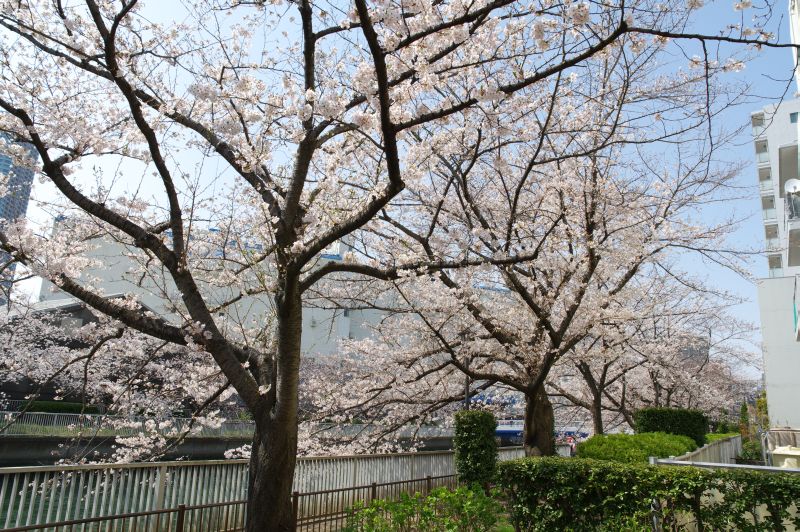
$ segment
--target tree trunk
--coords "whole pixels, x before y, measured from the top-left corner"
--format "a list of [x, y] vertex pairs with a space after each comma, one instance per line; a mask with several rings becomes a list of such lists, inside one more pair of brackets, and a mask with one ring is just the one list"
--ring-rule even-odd
[[249, 480], [246, 531], [251, 532], [262, 531], [289, 532], [294, 530], [291, 494], [296, 458], [296, 427], [294, 437], [290, 438], [288, 434], [270, 428], [260, 430], [257, 423], [249, 466]]
[[593, 398], [591, 409], [591, 413], [592, 417], [594, 434], [604, 434], [604, 427], [602, 415], [602, 396], [597, 396]]
[[546, 393], [543, 384], [532, 393], [526, 394], [526, 399], [523, 442], [526, 456], [546, 456], [555, 454], [555, 448], [553, 435], [554, 429], [554, 415], [552, 405]]
[[271, 382], [273, 388], [266, 392], [274, 395], [274, 406], [270, 412], [253, 412], [256, 424], [250, 463], [246, 532], [289, 532], [294, 530], [294, 518], [291, 497], [297, 450], [298, 430], [297, 420], [302, 321], [302, 307], [298, 280], [295, 275], [283, 281], [284, 290], [275, 297], [277, 321], [277, 349]]

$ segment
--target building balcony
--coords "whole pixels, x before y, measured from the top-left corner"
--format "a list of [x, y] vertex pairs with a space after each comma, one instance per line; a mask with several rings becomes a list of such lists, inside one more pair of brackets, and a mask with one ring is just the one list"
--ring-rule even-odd
[[[771, 208], [766, 208], [762, 209], [762, 214], [764, 221], [776, 221], [777, 217], [776, 209], [773, 207], [769, 207]], [[800, 222], [800, 219], [797, 220]]]
[[773, 183], [771, 179], [763, 180], [759, 181], [759, 189], [762, 195], [767, 194], [773, 194], [774, 192]]
[[758, 138], [764, 135], [765, 133], [766, 127], [763, 125], [756, 125], [752, 127], [752, 134], [754, 138]]
[[761, 152], [756, 152], [756, 161], [759, 166], [762, 166], [769, 165], [770, 162], [769, 153], [765, 151]]
[[779, 251], [781, 248], [780, 242], [779, 238], [767, 238], [766, 241], [766, 247], [767, 251]]
[[769, 278], [776, 278], [783, 277], [783, 269], [779, 267], [777, 268], [769, 268]]

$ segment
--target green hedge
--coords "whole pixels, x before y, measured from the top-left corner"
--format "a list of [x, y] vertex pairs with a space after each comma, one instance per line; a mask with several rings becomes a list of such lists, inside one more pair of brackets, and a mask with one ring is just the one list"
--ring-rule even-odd
[[82, 413], [89, 414], [98, 413], [98, 408], [95, 406], [85, 406], [80, 403], [57, 401], [33, 401], [27, 411], [29, 412], [52, 413]]
[[708, 420], [702, 412], [696, 410], [663, 408], [646, 408], [638, 411], [634, 414], [636, 432], [642, 433], [651, 432], [663, 432], [688, 436], [694, 440], [699, 447], [705, 444], [705, 435], [708, 431]]
[[[707, 470], [696, 468], [621, 464], [605, 461], [568, 459], [547, 457], [521, 459], [498, 464], [497, 484], [507, 499], [510, 517], [517, 530], [536, 531], [571, 530], [651, 530], [654, 515], [660, 520], [664, 530], [684, 529], [688, 522], [698, 525], [697, 530], [785, 530], [788, 523], [800, 528], [800, 475], [749, 471]], [[751, 512], [760, 507], [756, 517]], [[713, 489], [718, 494], [709, 498]]]
[[694, 440], [685, 436], [655, 432], [653, 433], [596, 435], [585, 441], [578, 444], [577, 451], [578, 457], [605, 460], [609, 460], [626, 463], [647, 463], [650, 456], [662, 458], [673, 456], [679, 456], [697, 448]]
[[497, 462], [498, 449], [495, 437], [496, 423], [494, 415], [490, 412], [474, 410], [456, 412], [453, 442], [455, 453], [455, 464], [460, 483], [468, 485], [475, 483], [483, 485], [491, 481], [494, 475]]
[[497, 500], [485, 494], [482, 489], [472, 490], [464, 486], [454, 490], [443, 488], [433, 490], [427, 497], [416, 492], [413, 496], [402, 493], [399, 500], [375, 500], [366, 505], [362, 502], [357, 503], [355, 507], [349, 510], [344, 532], [404, 532], [408, 531], [475, 532], [495, 531], [502, 508]]

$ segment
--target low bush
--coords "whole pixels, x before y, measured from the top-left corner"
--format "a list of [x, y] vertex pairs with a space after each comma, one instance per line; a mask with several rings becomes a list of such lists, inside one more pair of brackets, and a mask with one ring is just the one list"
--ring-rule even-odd
[[738, 459], [749, 462], [763, 462], [762, 446], [761, 443], [758, 439], [748, 439], [743, 441], [742, 446], [742, 451]]
[[467, 410], [455, 413], [455, 422], [453, 442], [455, 453], [455, 463], [459, 481], [466, 485], [476, 484], [484, 485], [491, 481], [495, 472], [498, 450], [495, 433], [497, 423], [493, 414], [489, 412], [476, 410]]
[[726, 420], [722, 420], [717, 422], [715, 432], [721, 434], [727, 434], [735, 432], [737, 427], [732, 423], [730, 423]]
[[647, 463], [650, 456], [665, 458], [671, 456], [679, 456], [696, 449], [695, 441], [688, 437], [660, 432], [653, 433], [596, 435], [585, 441], [578, 444], [577, 451], [577, 457], [629, 463]]
[[726, 439], [734, 436], [738, 436], [738, 433], [710, 433], [706, 434], [705, 441], [709, 444], [719, 440]]
[[800, 513], [797, 505], [800, 500], [800, 477], [796, 475], [748, 471], [706, 470], [697, 468], [622, 464], [588, 459], [580, 460], [548, 457], [544, 458], [527, 458], [499, 463], [497, 483], [508, 503], [508, 512], [516, 530], [537, 531], [564, 530], [650, 530], [654, 516], [660, 521], [662, 530], [684, 529], [689, 522], [699, 530], [783, 530], [790, 525], [800, 528]]
[[646, 408], [638, 411], [634, 414], [635, 427], [637, 433], [656, 432], [663, 432], [688, 436], [694, 440], [699, 447], [705, 444], [705, 435], [708, 431], [708, 421], [704, 414], [697, 410], [665, 408]]
[[461, 487], [454, 490], [441, 488], [434, 490], [427, 496], [417, 493], [413, 495], [403, 494], [399, 500], [375, 500], [368, 504], [357, 504], [349, 513], [346, 525], [343, 530], [347, 532], [401, 532], [422, 530], [426, 531], [457, 532], [479, 532], [495, 530], [503, 508], [496, 499], [485, 494], [483, 490]]

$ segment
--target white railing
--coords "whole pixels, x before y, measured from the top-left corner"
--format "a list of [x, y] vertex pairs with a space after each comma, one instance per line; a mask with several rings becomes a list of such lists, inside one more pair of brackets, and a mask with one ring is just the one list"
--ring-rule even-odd
[[[4, 528], [109, 515], [173, 508], [181, 504], [192, 505], [240, 500], [246, 498], [248, 471], [248, 460], [200, 461], [121, 464], [105, 464], [0, 468], [0, 527]], [[339, 489], [362, 485], [455, 474], [453, 451], [298, 458], [293, 485], [293, 491], [306, 492]], [[523, 457], [522, 448], [502, 448], [499, 453], [500, 461]]]
[[774, 191], [773, 187], [773, 183], [771, 179], [766, 179], [768, 180], [760, 180], [759, 183], [760, 188], [761, 192], [770, 192], [770, 193]]
[[[145, 430], [148, 418], [129, 418], [96, 414], [41, 413], [29, 412], [25, 413], [0, 411], [0, 430], [0, 436], [59, 436], [63, 437], [90, 436], [130, 436], [149, 431]], [[156, 422], [159, 427], [158, 432], [167, 435], [180, 435], [191, 427], [190, 435], [201, 437], [230, 437], [238, 435], [244, 438], [252, 437], [253, 430], [253, 421], [225, 421], [218, 427], [203, 426], [198, 423], [190, 426], [191, 420], [187, 418], [173, 418]]]
[[756, 152], [756, 160], [758, 164], [768, 164], [770, 160], [769, 159], [769, 155], [767, 151], [762, 151], [764, 152]]
[[775, 220], [777, 216], [776, 211], [777, 210], [773, 207], [771, 208], [766, 208], [762, 209], [762, 215], [764, 220], [766, 221], [771, 220]]

